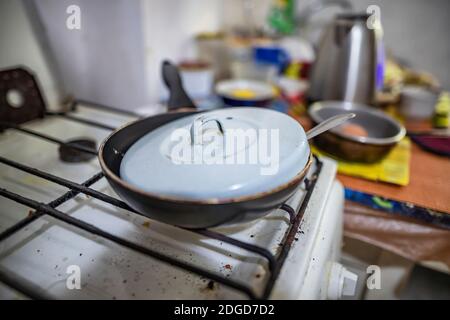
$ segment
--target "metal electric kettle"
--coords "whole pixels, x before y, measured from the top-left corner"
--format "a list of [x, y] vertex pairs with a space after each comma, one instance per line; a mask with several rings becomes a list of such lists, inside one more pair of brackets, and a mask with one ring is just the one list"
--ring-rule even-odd
[[332, 100], [348, 101], [369, 104], [374, 104], [377, 72], [377, 44], [375, 28], [369, 28], [367, 22], [370, 16], [365, 14], [342, 14], [336, 16], [332, 23], [325, 29], [319, 47], [317, 58], [312, 68], [311, 74], [309, 96], [309, 101]]

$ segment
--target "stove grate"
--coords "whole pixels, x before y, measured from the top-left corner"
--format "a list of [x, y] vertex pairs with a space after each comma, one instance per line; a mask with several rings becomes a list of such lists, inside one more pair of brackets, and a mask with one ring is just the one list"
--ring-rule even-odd
[[[33, 213], [0, 233], [0, 242], [8, 238], [43, 215], [47, 215], [83, 230], [88, 233], [96, 235], [122, 246], [158, 260], [188, 271], [217, 282], [241, 292], [251, 299], [268, 299], [295, 239], [295, 235], [298, 230], [321, 168], [322, 164], [319, 159], [315, 157], [316, 169], [309, 180], [305, 180], [306, 194], [298, 213], [290, 205], [284, 204], [279, 208], [289, 214], [290, 226], [287, 230], [279, 253], [276, 257], [267, 249], [235, 239], [226, 235], [208, 229], [198, 230], [183, 229], [187, 232], [193, 232], [207, 238], [215, 239], [240, 248], [261, 256], [267, 260], [270, 275], [261, 296], [257, 296], [249, 286], [196, 266], [163, 254], [114, 235], [97, 227], [59, 211], [57, 207], [81, 193], [85, 194], [102, 201], [137, 214], [142, 215], [120, 200], [93, 189], [89, 187], [104, 177], [102, 171], [96, 174], [81, 184], [39, 170], [0, 156], [0, 163], [42, 178], [70, 189], [67, 193], [47, 204], [36, 201], [0, 187], [0, 195], [14, 201], [34, 209]], [[69, 111], [64, 113], [48, 113], [49, 116], [62, 116], [66, 119], [108, 130], [116, 129], [104, 124], [91, 120], [85, 120], [72, 115], [79, 104], [100, 110], [138, 117], [136, 114], [105, 106], [83, 101], [74, 101]], [[0, 270], [0, 281], [29, 297], [35, 299], [49, 299], [48, 295], [40, 289], [22, 279], [17, 275], [8, 274]], [[97, 151], [91, 148], [66, 142], [56, 138], [17, 125], [1, 122], [0, 126], [21, 132], [62, 146], [66, 146], [84, 152], [97, 155]]]

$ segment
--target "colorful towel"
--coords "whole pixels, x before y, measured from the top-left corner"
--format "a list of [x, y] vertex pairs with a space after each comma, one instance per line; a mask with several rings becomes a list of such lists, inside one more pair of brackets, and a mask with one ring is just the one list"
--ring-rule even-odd
[[[342, 174], [364, 178], [369, 180], [386, 182], [398, 185], [405, 186], [409, 184], [409, 178], [411, 151], [411, 142], [409, 138], [406, 137], [398, 143], [384, 159], [379, 162], [372, 164], [368, 164], [351, 162], [347, 162], [342, 160], [338, 160], [338, 172]], [[320, 150], [316, 147], [312, 145], [312, 152], [317, 155], [330, 156]]]

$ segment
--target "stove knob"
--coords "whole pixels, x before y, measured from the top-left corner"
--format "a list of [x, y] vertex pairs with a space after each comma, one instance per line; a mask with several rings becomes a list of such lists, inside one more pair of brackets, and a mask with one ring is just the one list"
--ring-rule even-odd
[[339, 263], [333, 262], [330, 268], [329, 281], [327, 291], [327, 298], [330, 299], [335, 300], [339, 299], [343, 296], [352, 296], [355, 294], [357, 281], [358, 277], [357, 275], [347, 270], [344, 266]]

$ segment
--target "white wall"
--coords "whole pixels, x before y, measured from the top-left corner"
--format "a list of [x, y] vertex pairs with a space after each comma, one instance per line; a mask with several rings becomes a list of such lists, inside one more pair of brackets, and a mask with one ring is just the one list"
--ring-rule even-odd
[[[163, 85], [160, 72], [161, 60], [170, 59], [176, 62], [182, 59], [194, 57], [196, 53], [193, 38], [197, 32], [208, 30], [218, 30], [221, 22], [220, 16], [220, 0], [131, 0], [34, 0], [47, 30], [66, 89], [77, 97], [125, 109], [134, 109], [153, 106], [160, 100]], [[80, 5], [82, 26], [81, 30], [73, 31], [63, 27], [67, 16], [64, 11], [70, 3]]]
[[[56, 64], [67, 92], [78, 98], [126, 109], [138, 108], [149, 103], [150, 99], [146, 86], [146, 80], [142, 23], [140, 16], [140, 1], [118, 0], [33, 0], [37, 8], [45, 29], [55, 59], [51, 62]], [[65, 9], [72, 4], [79, 5], [81, 12], [81, 30], [71, 30], [66, 27], [66, 20], [68, 16]]]
[[148, 81], [148, 91], [152, 99], [157, 99], [162, 96], [162, 90], [163, 84], [161, 80], [160, 69], [162, 60], [169, 59], [175, 62], [183, 59], [196, 57], [195, 43], [194, 38], [197, 33], [204, 31], [216, 31], [220, 30], [222, 23], [222, 16], [223, 4], [222, 0], [142, 0], [142, 11], [144, 27], [146, 65]]
[[[194, 35], [201, 31], [215, 31], [220, 30], [222, 1], [218, 0], [77, 0], [28, 0], [36, 7], [38, 15], [43, 25], [43, 30], [39, 30], [41, 36], [48, 40], [49, 50], [52, 55], [48, 60], [60, 76], [58, 84], [65, 89], [65, 94], [72, 94], [78, 98], [126, 109], [135, 109], [153, 105], [160, 100], [162, 84], [160, 72], [161, 61], [168, 58], [177, 61], [195, 56]], [[20, 0], [2, 0], [0, 14], [2, 48], [8, 48], [0, 60], [1, 65], [22, 64], [30, 65], [39, 75], [46, 87], [51, 86], [52, 80], [47, 72], [43, 72], [43, 55], [38, 51], [37, 40], [33, 35]], [[81, 8], [81, 30], [72, 30], [66, 29], [66, 8], [73, 3]]]
[[0, 69], [4, 69], [20, 65], [25, 66], [32, 70], [37, 76], [45, 99], [50, 109], [54, 109], [58, 108], [60, 99], [59, 94], [59, 86], [52, 74], [52, 69], [46, 59], [45, 52], [42, 48], [35, 35], [33, 29], [34, 27], [28, 17], [23, 2], [19, 0], [0, 0]]

